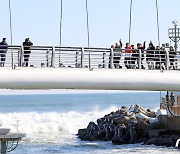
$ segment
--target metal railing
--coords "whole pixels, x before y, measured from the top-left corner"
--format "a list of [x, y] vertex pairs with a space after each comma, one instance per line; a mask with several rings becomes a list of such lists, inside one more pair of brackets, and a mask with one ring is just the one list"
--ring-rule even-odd
[[[24, 46], [8, 46], [8, 49], [0, 49], [0, 67], [12, 67], [12, 59], [11, 52], [13, 52], [13, 65], [16, 67], [30, 67], [39, 68], [43, 67], [64, 68], [62, 67], [69, 68], [97, 68], [101, 69], [104, 68], [109, 69], [107, 68], [114, 69], [150, 69], [148, 70], [161, 69], [167, 70], [171, 69], [178, 70], [180, 69], [180, 52], [175, 52], [167, 50], [133, 50], [132, 53], [126, 53], [124, 49], [100, 48], [95, 48], [71, 47], [67, 47], [45, 46], [31, 46], [29, 50], [24, 50]], [[89, 64], [89, 51], [90, 53], [90, 67]]]

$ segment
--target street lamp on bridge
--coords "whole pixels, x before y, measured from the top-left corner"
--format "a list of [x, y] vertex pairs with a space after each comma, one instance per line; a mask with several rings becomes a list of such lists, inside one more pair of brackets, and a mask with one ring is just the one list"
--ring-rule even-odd
[[178, 45], [177, 44], [180, 39], [180, 28], [177, 28], [178, 24], [178, 21], [172, 21], [173, 25], [174, 23], [174, 28], [169, 28], [168, 30], [169, 38], [176, 44], [174, 45], [175, 51], [177, 51]]

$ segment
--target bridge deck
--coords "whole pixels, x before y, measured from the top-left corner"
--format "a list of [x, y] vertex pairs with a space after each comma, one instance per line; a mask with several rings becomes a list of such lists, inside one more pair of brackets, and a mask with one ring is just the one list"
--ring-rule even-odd
[[180, 91], [180, 71], [171, 70], [160, 72], [160, 70], [143, 70], [109, 69], [95, 69], [91, 70], [84, 68], [85, 69], [79, 68], [46, 68], [17, 68], [13, 70], [9, 68], [9, 69], [4, 68], [0, 70], [0, 88], [3, 89], [63, 89], [82, 89], [117, 90], [140, 90], [161, 91], [165, 90], [176, 91]]

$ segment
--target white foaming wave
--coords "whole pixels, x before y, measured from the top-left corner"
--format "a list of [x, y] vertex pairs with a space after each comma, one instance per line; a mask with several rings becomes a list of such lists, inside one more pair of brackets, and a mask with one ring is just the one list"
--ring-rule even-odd
[[96, 109], [93, 111], [85, 112], [83, 113], [72, 111], [66, 113], [48, 112], [44, 113], [30, 112], [23, 112], [5, 113], [1, 113], [0, 116], [0, 121], [2, 121], [2, 127], [4, 128], [6, 127], [11, 128], [11, 132], [15, 132], [31, 134], [36, 133], [50, 133], [65, 132], [71, 134], [76, 134], [78, 131], [78, 129], [87, 127], [88, 123], [92, 121], [96, 122], [96, 118], [97, 119], [104, 116], [104, 115], [109, 113], [118, 109], [116, 106], [112, 106], [107, 109], [103, 110]]
[[[104, 94], [109, 93], [107, 94], [120, 93], [145, 93], [150, 91], [134, 91], [128, 90], [130, 91], [126, 90], [91, 90], [83, 89], [85, 90], [75, 89], [48, 89], [42, 90], [44, 89], [38, 90], [19, 90], [15, 89], [17, 90], [5, 89], [0, 89], [0, 95], [32, 95], [49, 94], [99, 94], [97, 93], [102, 94]], [[156, 92], [156, 93], [158, 92], [154, 91], [152, 92]]]

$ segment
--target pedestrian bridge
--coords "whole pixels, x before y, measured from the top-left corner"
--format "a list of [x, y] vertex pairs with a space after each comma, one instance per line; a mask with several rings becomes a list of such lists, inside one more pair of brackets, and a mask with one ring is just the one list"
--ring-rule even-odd
[[[29, 61], [29, 66], [25, 68], [24, 61], [24, 52], [22, 46], [9, 46], [6, 55], [6, 59], [4, 67], [0, 67], [0, 88], [3, 89], [82, 89], [127, 90], [145, 90], [158, 91], [163, 90], [180, 91], [180, 61], [179, 52], [172, 56], [168, 49], [161, 52], [152, 52], [154, 58], [151, 59], [148, 64], [145, 57], [148, 57], [146, 49], [143, 54], [140, 50], [137, 58], [133, 59], [133, 55], [128, 61], [129, 69], [126, 69], [125, 64], [125, 59], [126, 55], [124, 49], [98, 48], [68, 47], [36, 46], [32, 46]], [[141, 69], [142, 63], [145, 69]], [[120, 61], [116, 60], [120, 58]]]

